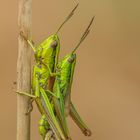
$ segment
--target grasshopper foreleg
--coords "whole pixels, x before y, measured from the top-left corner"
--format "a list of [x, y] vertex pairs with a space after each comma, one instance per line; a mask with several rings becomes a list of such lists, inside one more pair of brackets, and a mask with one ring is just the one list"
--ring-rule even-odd
[[29, 102], [28, 111], [24, 114], [28, 115], [33, 109], [33, 105], [32, 104], [33, 102], [36, 98], [36, 96], [29, 94], [30, 93], [16, 91], [17, 94], [26, 96], [31, 97], [30, 101]]
[[27, 40], [27, 42], [31, 48], [32, 48], [34, 52], [36, 51], [34, 46], [34, 42], [31, 40], [27, 39], [27, 38], [24, 34], [22, 30], [20, 33], [20, 35], [26, 42]]
[[46, 67], [47, 67], [48, 70], [51, 77], [56, 77], [54, 76], [60, 75], [60, 72], [52, 72], [50, 67], [48, 66], [50, 65], [44, 64], [42, 61], [41, 63]]
[[58, 99], [59, 97], [54, 93], [49, 90], [46, 90], [47, 94], [48, 93], [54, 97]]
[[21, 95], [23, 95], [36, 99], [34, 98], [38, 98], [36, 96], [29, 93], [17, 91], [15, 92]]

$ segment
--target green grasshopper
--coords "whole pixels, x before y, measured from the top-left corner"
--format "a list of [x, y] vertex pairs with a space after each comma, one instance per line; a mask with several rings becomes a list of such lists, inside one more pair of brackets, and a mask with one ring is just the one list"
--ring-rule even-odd
[[[33, 95], [28, 93], [22, 92], [17, 92], [17, 93], [31, 97], [33, 100], [31, 101], [35, 100], [39, 110], [42, 115], [42, 119], [46, 120], [48, 121], [48, 125], [46, 122], [45, 127], [48, 128], [49, 128], [49, 124], [55, 135], [58, 140], [66, 140], [67, 138], [64, 134], [63, 130], [62, 130], [56, 117], [54, 113], [53, 106], [53, 105], [50, 101], [51, 93], [49, 96], [47, 93], [47, 88], [49, 85], [49, 81], [53, 76], [58, 75], [55, 73], [55, 69], [58, 59], [59, 51], [60, 47], [60, 43], [58, 35], [57, 35], [60, 30], [64, 24], [65, 23], [71, 18], [78, 5], [78, 3], [76, 6], [69, 15], [66, 19], [61, 25], [55, 34], [44, 40], [38, 47], [34, 47], [32, 41], [28, 40], [24, 37], [23, 33], [21, 33], [22, 37], [29, 43], [33, 50], [35, 55], [36, 63], [34, 66], [33, 70], [33, 74], [32, 87]], [[42, 131], [45, 129], [42, 129], [39, 127], [40, 132], [42, 135], [43, 140], [45, 139], [46, 132]]]
[[86, 136], [90, 136], [91, 135], [91, 131], [89, 129], [83, 121], [78, 113], [75, 108], [71, 101], [71, 90], [73, 78], [74, 70], [76, 62], [76, 54], [75, 52], [82, 42], [90, 32], [90, 29], [89, 29], [92, 23], [93, 23], [94, 17], [93, 17], [89, 25], [86, 29], [81, 38], [79, 42], [75, 48], [71, 53], [67, 55], [58, 63], [56, 71], [60, 73], [60, 75], [56, 75], [53, 89], [53, 93], [50, 91], [47, 92], [51, 92], [49, 93], [54, 94], [58, 97], [53, 97], [54, 106], [58, 117], [65, 132], [67, 132], [67, 135], [69, 135], [68, 128], [67, 130], [66, 116], [70, 115], [75, 122]]

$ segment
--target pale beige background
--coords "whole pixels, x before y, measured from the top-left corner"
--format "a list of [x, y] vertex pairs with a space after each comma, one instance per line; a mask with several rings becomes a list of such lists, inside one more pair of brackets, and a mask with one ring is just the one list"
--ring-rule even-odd
[[[80, 4], [79, 8], [74, 16], [69, 23], [68, 22], [60, 33], [62, 47], [61, 50], [61, 57], [71, 51], [77, 42], [85, 27], [93, 15], [97, 15], [91, 32], [89, 36], [78, 51], [78, 60], [75, 72], [74, 82], [72, 92], [72, 99], [81, 114], [91, 129], [93, 133], [92, 137], [88, 138], [84, 137], [84, 136], [69, 118], [69, 125], [71, 130], [72, 138], [76, 140], [140, 140], [140, 0], [79, 0]], [[16, 80], [17, 43], [17, 35], [18, 31], [17, 26], [17, 7], [18, 3], [17, 0], [4, 0], [0, 2], [0, 79], [0, 94], [1, 92], [0, 101], [0, 139], [7, 140], [9, 139], [14, 140], [16, 139], [16, 97], [12, 89], [12, 81]], [[70, 0], [33, 0], [33, 38], [36, 43], [38, 43], [47, 36], [55, 32], [59, 25], [74, 6], [74, 3]], [[32, 115], [32, 136], [31, 140], [39, 140], [40, 138], [37, 128], [37, 122], [40, 116], [35, 105], [35, 107]]]

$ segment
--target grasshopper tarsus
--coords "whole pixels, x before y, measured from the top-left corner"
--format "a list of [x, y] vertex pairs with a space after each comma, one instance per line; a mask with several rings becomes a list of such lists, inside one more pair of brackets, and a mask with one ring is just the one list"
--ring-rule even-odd
[[30, 111], [28, 111], [24, 114], [27, 116], [30, 114], [33, 109]]
[[84, 130], [83, 132], [85, 136], [91, 136], [92, 134], [93, 133], [89, 130]]
[[29, 115], [33, 110], [33, 105], [32, 104], [35, 99], [30, 99], [28, 109], [26, 113], [24, 114]]
[[[19, 33], [22, 38], [26, 41], [28, 42], [26, 43], [30, 43], [28, 41], [28, 39], [25, 35], [23, 31], [19, 31], [21, 32]], [[30, 40], [30, 42], [33, 46], [35, 44], [33, 40]]]
[[28, 109], [28, 111], [24, 114], [28, 116], [31, 112], [32, 112], [33, 108], [32, 109]]
[[27, 37], [25, 36], [23, 31], [19, 31], [21, 32], [19, 33], [22, 38], [26, 41], [27, 41]]

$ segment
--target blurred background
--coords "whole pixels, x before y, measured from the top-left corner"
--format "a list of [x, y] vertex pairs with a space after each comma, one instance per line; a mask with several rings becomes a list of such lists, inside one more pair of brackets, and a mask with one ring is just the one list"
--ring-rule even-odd
[[[97, 16], [96, 17], [90, 34], [77, 51], [78, 57], [75, 71], [73, 87], [72, 88], [72, 99], [79, 112], [86, 122], [89, 127], [92, 131], [92, 136], [88, 138], [84, 136], [70, 118], [68, 118], [70, 130], [73, 139], [80, 140], [140, 140], [140, 136], [139, 132], [140, 128], [140, 6], [140, 0], [134, 0], [132, 1], [124, 0], [79, 0], [80, 5], [72, 19], [63, 27], [59, 34], [61, 41], [61, 51], [60, 58], [70, 52], [78, 41], [93, 15]], [[18, 0], [14, 0], [10, 1], [6, 0], [1, 2], [0, 7], [0, 67], [1, 65], [0, 74], [1, 79], [0, 82], [0, 129], [0, 138], [6, 140], [10, 139], [12, 140], [16, 139], [16, 94], [12, 91], [13, 81], [16, 81], [17, 46], [18, 26], [17, 28]], [[54, 33], [65, 18], [75, 5], [72, 0], [33, 0], [33, 12], [32, 27], [33, 39], [36, 44], [38, 44], [45, 38]], [[31, 140], [35, 140], [40, 139], [37, 126], [40, 115], [35, 104], [34, 105], [34, 109], [32, 113], [31, 132]]]

